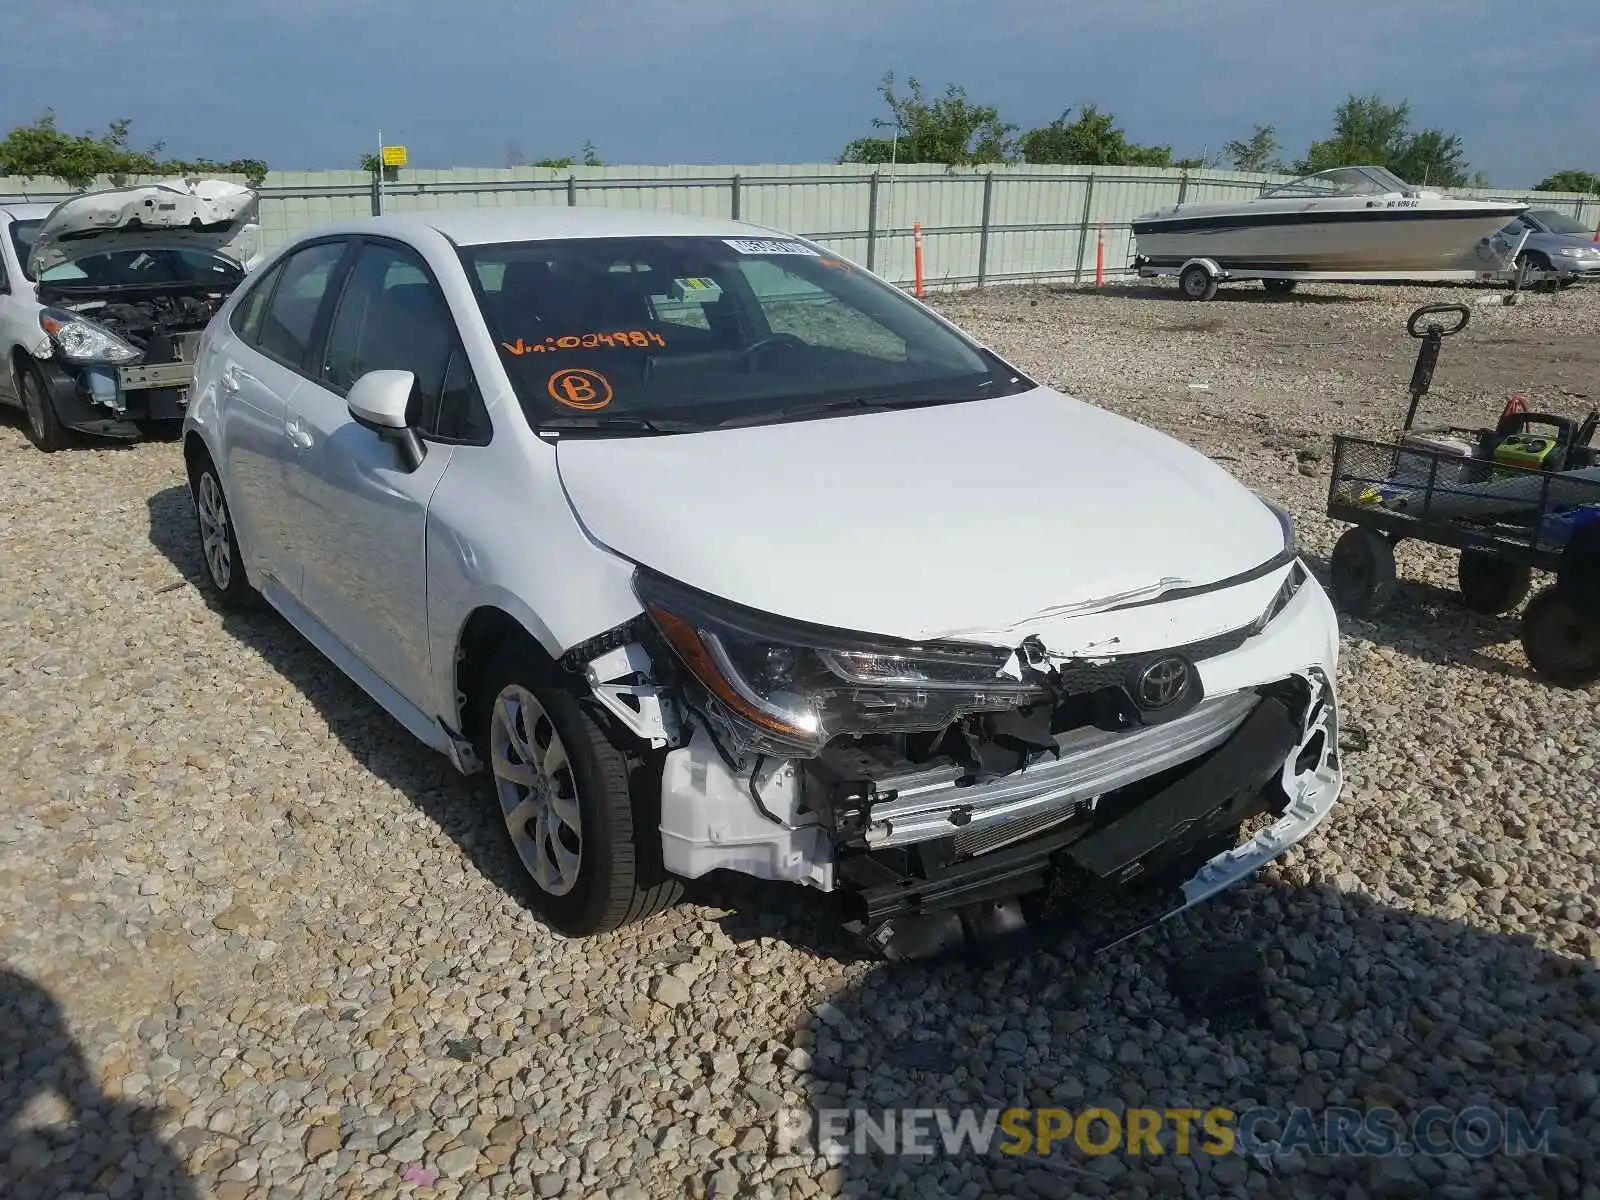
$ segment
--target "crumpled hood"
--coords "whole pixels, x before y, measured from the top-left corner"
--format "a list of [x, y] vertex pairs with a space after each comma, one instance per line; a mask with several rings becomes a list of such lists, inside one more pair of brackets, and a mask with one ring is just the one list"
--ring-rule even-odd
[[111, 251], [192, 247], [218, 252], [243, 265], [254, 256], [258, 231], [259, 197], [253, 189], [213, 178], [191, 183], [180, 179], [113, 189], [77, 196], [56, 206], [43, 222], [29, 256], [28, 271], [36, 280], [42, 272], [86, 256]]
[[1279, 521], [1253, 494], [1202, 454], [1163, 434], [1043, 387], [1020, 395], [945, 406], [682, 435], [561, 440], [557, 453], [559, 473], [578, 518], [598, 543], [682, 583], [764, 612], [833, 627], [920, 640], [1008, 628], [1052, 612], [1147, 589], [1211, 584], [1263, 565], [1285, 546]]

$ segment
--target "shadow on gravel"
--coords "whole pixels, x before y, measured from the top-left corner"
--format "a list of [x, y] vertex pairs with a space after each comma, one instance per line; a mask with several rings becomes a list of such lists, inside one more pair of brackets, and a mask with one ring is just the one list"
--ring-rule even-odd
[[[309, 701], [346, 749], [372, 774], [407, 797], [462, 849], [477, 870], [519, 902], [526, 896], [527, 879], [506, 841], [504, 830], [479, 782], [460, 777], [443, 757], [423, 746], [271, 609], [248, 615], [220, 613], [224, 631], [257, 653]], [[199, 587], [204, 576], [192, 503], [186, 486], [176, 485], [149, 497], [149, 540], [193, 586]]]
[[137, 1196], [157, 1200], [190, 1200], [197, 1194], [180, 1163], [153, 1130], [165, 1118], [161, 1110], [123, 1103], [101, 1093], [80, 1049], [70, 1035], [57, 1002], [47, 990], [21, 974], [0, 965], [0, 1196], [41, 1199], [74, 1195]]
[[[1493, 616], [1477, 613], [1466, 606], [1458, 591], [1426, 582], [1405, 579], [1403, 574], [1389, 604], [1371, 619], [1359, 619], [1340, 613], [1341, 625], [1364, 640], [1430, 664], [1450, 667], [1466, 666], [1505, 678], [1536, 679], [1517, 651], [1517, 662], [1508, 662], [1482, 652], [1484, 647], [1520, 643], [1518, 615]], [[1320, 584], [1331, 593], [1328, 558], [1304, 552], [1302, 559]]]
[[[857, 1116], [839, 1112], [831, 1132], [846, 1152], [834, 1170], [839, 1193], [858, 1197], [1117, 1196], [1588, 1196], [1600, 1177], [1600, 1087], [1595, 1074], [1600, 1032], [1600, 975], [1592, 963], [1461, 923], [1394, 910], [1357, 893], [1262, 882], [1227, 896], [1096, 958], [1041, 952], [988, 968], [884, 966], [803, 1018], [794, 1040], [810, 1054], [810, 1072], [799, 1076], [810, 1115], [781, 1113], [770, 1121], [776, 1153], [815, 1154], [823, 1110], [863, 1110], [877, 1126], [856, 1143]], [[940, 1125], [1015, 1107], [1066, 1110], [1069, 1130], [1088, 1109], [1102, 1110], [1083, 1130], [1102, 1151], [1088, 1154], [1069, 1133], [1045, 1156], [998, 1127], [986, 1152], [948, 1145]], [[1197, 1116], [1187, 1154], [1177, 1154], [1167, 1109], [1268, 1111], [1228, 1123], [1239, 1136], [1232, 1153], [1218, 1154]], [[1159, 1109], [1164, 1153], [1104, 1151], [1111, 1130], [1125, 1128], [1129, 1109]], [[1393, 1111], [1350, 1135], [1369, 1153], [1329, 1153], [1329, 1111]], [[881, 1139], [888, 1110], [921, 1109], [923, 1154], [883, 1154], [882, 1142], [905, 1149], [905, 1126]], [[1382, 1154], [1376, 1135], [1386, 1126], [1421, 1153]], [[1520, 1115], [1526, 1117], [1526, 1153], [1502, 1152]], [[742, 1167], [737, 1158], [707, 1189], [720, 1196]], [[1027, 1114], [1016, 1126], [1037, 1133], [1037, 1114]]]

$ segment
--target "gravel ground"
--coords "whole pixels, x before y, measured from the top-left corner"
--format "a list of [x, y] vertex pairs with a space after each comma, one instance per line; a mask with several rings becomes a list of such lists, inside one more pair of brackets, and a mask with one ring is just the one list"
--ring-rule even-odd
[[[1600, 1195], [1600, 945], [1596, 693], [1561, 692], [1529, 677], [1511, 618], [1478, 618], [1456, 603], [1448, 554], [1403, 548], [1401, 594], [1381, 622], [1345, 622], [1341, 681], [1347, 720], [1369, 743], [1349, 753], [1346, 798], [1327, 827], [1249, 885], [1091, 962], [1071, 948], [992, 967], [886, 970], [860, 957], [798, 892], [716, 883], [662, 918], [585, 944], [556, 940], [521, 907], [519, 876], [486, 799], [403, 733], [274, 617], [221, 618], [188, 582], [201, 571], [176, 447], [167, 443], [39, 456], [14, 424], [0, 428], [0, 756], [0, 1195], [210, 1196], [234, 1200], [312, 1196], [994, 1195]], [[1331, 431], [1397, 425], [1415, 345], [1400, 330], [1412, 304], [1489, 295], [1477, 289], [1319, 289], [1283, 301], [1241, 287], [1204, 306], [1177, 301], [1171, 289], [1010, 289], [941, 298], [938, 307], [1046, 381], [1185, 437], [1296, 514], [1309, 559], [1319, 571], [1339, 531], [1321, 515]], [[1266, 1166], [1240, 1156], [829, 1158], [776, 1145], [772, 1113], [784, 1106], [1000, 1106], [1018, 1103], [1071, 1108], [1389, 1105], [1408, 1115], [1432, 1104], [1558, 1110], [1554, 1152], [1480, 1159], [1293, 1154]], [[1515, 390], [1538, 408], [1581, 414], [1600, 400], [1600, 288], [1474, 310], [1471, 328], [1445, 347], [1432, 414], [1483, 424]], [[1265, 985], [1260, 1007], [1229, 1027], [1179, 1004], [1181, 972], [1199, 956], [1259, 949]]]

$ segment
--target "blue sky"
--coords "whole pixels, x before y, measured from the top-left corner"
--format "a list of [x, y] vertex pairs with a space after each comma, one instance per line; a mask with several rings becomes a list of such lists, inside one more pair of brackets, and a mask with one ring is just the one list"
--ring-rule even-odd
[[130, 9], [124, 0], [55, 0], [29, 8], [0, 90], [0, 120], [7, 129], [52, 105], [68, 130], [98, 130], [114, 117], [131, 116], [136, 141], [163, 140], [175, 156], [260, 157], [285, 170], [352, 166], [382, 128], [387, 141], [407, 144], [413, 167], [503, 166], [513, 145], [529, 158], [576, 153], [588, 138], [607, 162], [828, 162], [881, 111], [874, 87], [885, 70], [918, 77], [931, 92], [955, 81], [1026, 129], [1088, 100], [1114, 112], [1133, 138], [1194, 154], [1271, 122], [1292, 154], [1326, 131], [1334, 105], [1352, 90], [1411, 100], [1415, 122], [1462, 133], [1472, 165], [1504, 185], [1525, 185], [1562, 166], [1600, 169], [1600, 10], [1592, 0], [998, 0], [961, 4], [940, 0], [526, 0], [164, 0]]

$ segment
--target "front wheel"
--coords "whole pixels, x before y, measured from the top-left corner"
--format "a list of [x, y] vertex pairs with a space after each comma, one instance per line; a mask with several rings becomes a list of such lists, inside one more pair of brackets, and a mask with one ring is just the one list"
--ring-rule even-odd
[[36, 448], [45, 452], [52, 452], [66, 448], [71, 443], [71, 435], [58, 419], [49, 397], [48, 390], [39, 367], [25, 363], [19, 370], [19, 383], [27, 436]]
[[531, 883], [530, 905], [556, 931], [572, 938], [608, 932], [666, 908], [681, 895], [681, 884], [662, 870], [658, 822], [638, 819], [627, 757], [552, 670], [524, 649], [514, 647], [497, 655], [479, 690], [475, 706], [480, 753], [484, 753], [499, 810], [512, 845]]
[[1373, 530], [1353, 527], [1340, 537], [1334, 548], [1330, 564], [1330, 581], [1334, 602], [1340, 610], [1354, 616], [1365, 618], [1374, 615], [1388, 603], [1396, 586], [1396, 566], [1393, 547], [1387, 539]]
[[1528, 604], [1522, 619], [1521, 640], [1530, 665], [1537, 674], [1560, 687], [1584, 688], [1600, 680], [1600, 613], [1586, 608], [1559, 585], [1550, 585], [1541, 590]]

